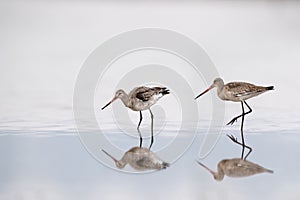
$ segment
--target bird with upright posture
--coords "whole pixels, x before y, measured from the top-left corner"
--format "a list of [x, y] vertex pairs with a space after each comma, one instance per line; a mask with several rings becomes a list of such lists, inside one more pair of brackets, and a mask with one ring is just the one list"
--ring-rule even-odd
[[128, 164], [133, 168], [140, 171], [145, 170], [149, 170], [154, 169], [158, 170], [165, 169], [170, 166], [169, 165], [169, 164], [163, 161], [152, 152], [149, 149], [141, 147], [134, 147], [132, 148], [126, 152], [120, 160], [118, 160], [102, 149], [103, 152], [111, 158], [112, 158], [117, 168], [121, 169], [123, 168]]
[[150, 113], [151, 117], [151, 142], [149, 148], [150, 149], [152, 145], [154, 140], [153, 137], [153, 115], [151, 110], [150, 107], [156, 103], [159, 99], [165, 95], [170, 93], [168, 89], [165, 87], [156, 87], [148, 88], [150, 87], [140, 86], [142, 87], [137, 87], [130, 91], [129, 95], [123, 90], [121, 89], [117, 90], [113, 99], [103, 107], [102, 106], [102, 110], [104, 109], [113, 102], [118, 99], [121, 99], [124, 105], [134, 111], [139, 111], [140, 113], [140, 119], [137, 128], [139, 134], [140, 140], [140, 147], [142, 147], [142, 137], [139, 128], [142, 121], [142, 113], [141, 111], [148, 109]]
[[[248, 104], [247, 105], [246, 100], [259, 95], [267, 91], [275, 89], [274, 88], [274, 86], [270, 86], [266, 87], [262, 86], [257, 86], [249, 83], [243, 82], [232, 82], [225, 84], [224, 85], [224, 81], [220, 78], [216, 78], [213, 82], [213, 84], [207, 89], [196, 97], [194, 98], [196, 99], [215, 87], [217, 87], [217, 91], [218, 97], [222, 100], [226, 101], [241, 102], [242, 110], [242, 114], [235, 117], [229, 122], [228, 121], [227, 125], [232, 124], [237, 121], [238, 118], [242, 117], [241, 128], [241, 135], [243, 147], [242, 150], [242, 159], [243, 157], [245, 147], [245, 143], [243, 133], [244, 116], [252, 112], [252, 110]], [[248, 107], [249, 111], [245, 112], [244, 108], [244, 104]]]
[[265, 173], [265, 172], [269, 173], [273, 173], [273, 171], [265, 168], [259, 165], [243, 159], [238, 158], [235, 158], [231, 159], [225, 159], [220, 161], [217, 166], [217, 172], [215, 172], [200, 162], [198, 161], [196, 162], [206, 169], [213, 175], [214, 179], [218, 181], [222, 181], [225, 175], [229, 177], [245, 177], [250, 176], [261, 173]]

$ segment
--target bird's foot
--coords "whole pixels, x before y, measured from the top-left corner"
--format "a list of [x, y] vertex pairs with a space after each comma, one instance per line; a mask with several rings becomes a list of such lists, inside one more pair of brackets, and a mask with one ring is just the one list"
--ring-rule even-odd
[[236, 122], [237, 122], [238, 117], [233, 118], [230, 122], [229, 122], [225, 125], [232, 125]]
[[227, 133], [227, 135], [233, 142], [237, 143], [238, 141], [237, 142], [237, 137], [236, 137], [232, 135], [228, 135]]
[[151, 143], [148, 149], [150, 150], [152, 146], [152, 145]]

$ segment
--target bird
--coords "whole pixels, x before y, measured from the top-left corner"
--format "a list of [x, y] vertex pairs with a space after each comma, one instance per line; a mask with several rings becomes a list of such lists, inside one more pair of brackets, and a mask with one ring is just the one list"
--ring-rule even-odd
[[[244, 116], [252, 112], [252, 110], [250, 106], [246, 103], [246, 100], [259, 95], [270, 90], [274, 90], [274, 86], [270, 86], [266, 87], [262, 86], [258, 86], [250, 83], [244, 82], [232, 82], [225, 84], [222, 78], [216, 78], [211, 85], [211, 86], [194, 98], [196, 99], [198, 98], [215, 87], [217, 88], [217, 94], [220, 99], [226, 101], [241, 102], [242, 110], [242, 114], [235, 117], [229, 122], [228, 121], [227, 125], [231, 125], [235, 122], [236, 122], [238, 118], [242, 117], [241, 128], [241, 135], [243, 147], [242, 148], [242, 159], [243, 157], [245, 147], [245, 143], [243, 134]], [[245, 113], [244, 104], [248, 107], [249, 110]]]
[[150, 113], [151, 117], [151, 141], [149, 149], [150, 149], [152, 145], [154, 140], [153, 137], [153, 114], [150, 108], [162, 97], [165, 95], [169, 94], [171, 92], [165, 87], [149, 87], [141, 86], [135, 88], [131, 90], [129, 94], [127, 94], [124, 90], [120, 89], [116, 91], [114, 98], [104, 106], [103, 105], [102, 110], [104, 109], [113, 102], [118, 99], [121, 99], [124, 105], [134, 111], [139, 111], [140, 115], [140, 119], [137, 128], [138, 134], [139, 132], [140, 142], [140, 147], [142, 147], [142, 136], [140, 131], [139, 128], [143, 118], [142, 116], [142, 112], [140, 111], [146, 110], [148, 109]]
[[242, 159], [238, 158], [235, 158], [231, 159], [225, 159], [220, 161], [217, 166], [217, 172], [215, 172], [200, 162], [198, 161], [196, 162], [206, 169], [213, 175], [214, 179], [218, 181], [222, 181], [223, 180], [225, 175], [229, 177], [246, 177], [261, 173], [273, 173], [273, 171], [269, 169], [267, 169], [259, 165], [249, 161]]
[[111, 158], [113, 159], [117, 168], [122, 169], [128, 164], [133, 168], [140, 171], [153, 169], [156, 170], [167, 169], [165, 168], [169, 167], [169, 163], [165, 162], [162, 160], [151, 151], [147, 148], [141, 147], [134, 147], [132, 148], [126, 152], [120, 160], [118, 160], [104, 150], [102, 149], [103, 152]]

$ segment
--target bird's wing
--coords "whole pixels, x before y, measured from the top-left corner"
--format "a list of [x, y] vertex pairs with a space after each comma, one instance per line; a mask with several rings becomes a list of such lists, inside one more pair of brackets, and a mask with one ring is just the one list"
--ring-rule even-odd
[[227, 168], [229, 174], [230, 174], [233, 176], [247, 176], [256, 174], [262, 172], [264, 168], [256, 164], [249, 161], [242, 160], [238, 159], [240, 160], [235, 161], [232, 166]]
[[141, 87], [137, 89], [136, 94], [135, 96], [137, 96], [135, 97], [143, 101], [148, 101], [153, 95], [158, 93], [158, 90], [154, 89], [156, 88]]
[[242, 163], [237, 163], [236, 166], [240, 168], [249, 169], [253, 168], [254, 165], [252, 164], [250, 164], [246, 162]]
[[153, 164], [153, 160], [148, 157], [145, 156], [143, 157], [135, 163], [138, 163], [136, 164], [142, 167], [149, 168], [151, 168], [152, 167], [154, 163]]
[[227, 91], [231, 92], [233, 96], [238, 97], [246, 96], [255, 94], [260, 93], [264, 91], [264, 87], [257, 86], [249, 83], [239, 82], [231, 82], [233, 83], [229, 83], [225, 86], [227, 90]]

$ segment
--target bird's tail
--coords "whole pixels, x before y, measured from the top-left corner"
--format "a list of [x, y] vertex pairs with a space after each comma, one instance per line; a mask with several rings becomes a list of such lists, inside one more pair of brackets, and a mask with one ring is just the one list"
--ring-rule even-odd
[[170, 164], [165, 162], [163, 162], [162, 165], [163, 165], [163, 169], [165, 169], [170, 166]]
[[266, 169], [266, 172], [270, 173], [274, 173], [274, 171], [269, 169]]
[[161, 88], [159, 89], [161, 89], [159, 93], [161, 93], [163, 95], [169, 94], [171, 92], [165, 87]]
[[269, 86], [264, 88], [267, 90], [274, 90], [274, 86]]

